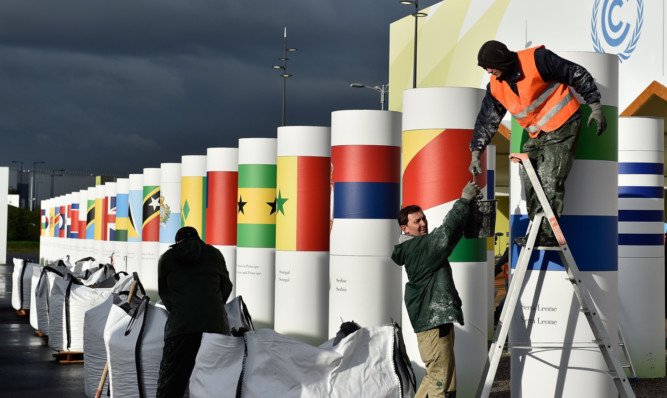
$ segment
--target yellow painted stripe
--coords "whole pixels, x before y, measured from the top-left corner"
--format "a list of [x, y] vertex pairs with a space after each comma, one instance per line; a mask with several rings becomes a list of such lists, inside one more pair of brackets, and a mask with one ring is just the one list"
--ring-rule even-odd
[[54, 227], [55, 221], [54, 223], [55, 214], [55, 210], [52, 206], [49, 210], [50, 217], [49, 230], [48, 236], [50, 237], [54, 237]]
[[442, 129], [428, 130], [419, 130], [403, 132], [402, 170], [401, 173], [403, 174], [407, 166], [415, 155], [431, 141], [444, 131]]
[[[196, 228], [201, 237], [203, 234], [203, 221], [202, 217], [204, 204], [203, 201], [203, 191], [204, 177], [194, 176], [196, 177], [182, 177], [181, 184], [181, 212], [182, 226], [190, 226]], [[184, 208], [187, 201], [187, 212]]]
[[102, 211], [103, 203], [103, 199], [99, 198], [95, 198], [95, 206], [96, 212], [95, 210], [94, 227], [94, 240], [102, 240], [102, 225], [103, 209]]
[[276, 217], [276, 250], [296, 250], [297, 198], [297, 157], [277, 157], [277, 177], [278, 205]]
[[273, 203], [276, 197], [276, 188], [238, 188], [239, 201], [244, 201], [243, 212], [237, 210], [238, 224], [276, 224], [276, 217], [275, 213], [271, 214], [271, 206], [267, 203]]

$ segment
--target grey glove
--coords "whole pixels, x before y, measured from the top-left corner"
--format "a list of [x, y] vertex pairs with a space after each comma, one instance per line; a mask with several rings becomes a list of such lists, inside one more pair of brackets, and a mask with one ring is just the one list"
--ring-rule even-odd
[[474, 150], [476, 151], [472, 151], [472, 159], [469, 168], [469, 170], [473, 175], [474, 176], [482, 173], [482, 171], [480, 159], [480, 151], [478, 150]]
[[480, 189], [475, 181], [472, 181], [467, 183], [462, 192], [462, 196], [461, 197], [470, 201], [472, 200], [480, 194]]
[[599, 136], [604, 132], [607, 126], [606, 118], [603, 113], [601, 103], [591, 103], [589, 105], [592, 111], [588, 119], [587, 123], [587, 127], [590, 127], [591, 123], [595, 121], [597, 125], [597, 129], [596, 134]]

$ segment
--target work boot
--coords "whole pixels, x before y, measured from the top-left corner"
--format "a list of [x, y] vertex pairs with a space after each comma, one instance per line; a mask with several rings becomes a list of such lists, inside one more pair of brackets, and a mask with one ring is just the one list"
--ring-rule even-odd
[[536, 246], [549, 247], [559, 247], [560, 245], [556, 238], [553, 236], [548, 236], [538, 235]]
[[527, 243], [528, 238], [527, 234], [526, 236], [517, 237], [514, 239], [514, 243], [522, 247], [525, 247]]

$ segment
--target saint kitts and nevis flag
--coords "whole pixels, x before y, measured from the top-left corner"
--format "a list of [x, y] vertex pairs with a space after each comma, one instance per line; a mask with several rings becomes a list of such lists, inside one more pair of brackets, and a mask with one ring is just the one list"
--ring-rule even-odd
[[282, 156], [277, 158], [277, 195], [275, 199], [275, 213], [278, 218], [275, 243], [277, 250], [286, 251], [329, 251], [329, 221], [330, 179], [331, 161], [329, 157], [291, 156]]
[[160, 220], [160, 186], [143, 186], [143, 206], [142, 241], [151, 242], [159, 242]]
[[237, 247], [264, 248], [274, 248], [276, 243], [276, 211], [285, 204], [285, 199], [276, 197], [276, 178], [277, 166], [269, 164], [239, 164], [238, 178], [237, 227]]

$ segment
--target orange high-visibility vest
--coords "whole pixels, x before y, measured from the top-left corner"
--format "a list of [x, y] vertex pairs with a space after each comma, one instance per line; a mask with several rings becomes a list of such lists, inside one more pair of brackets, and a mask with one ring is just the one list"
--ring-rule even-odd
[[491, 93], [512, 115], [521, 126], [528, 131], [531, 138], [535, 138], [542, 131], [549, 132], [560, 128], [579, 108], [579, 103], [567, 85], [555, 81], [545, 82], [540, 75], [535, 64], [534, 53], [537, 48], [544, 48], [540, 46], [517, 52], [521, 70], [523, 75], [517, 83], [518, 95], [514, 92], [506, 81], [501, 81], [492, 75], [490, 81]]

